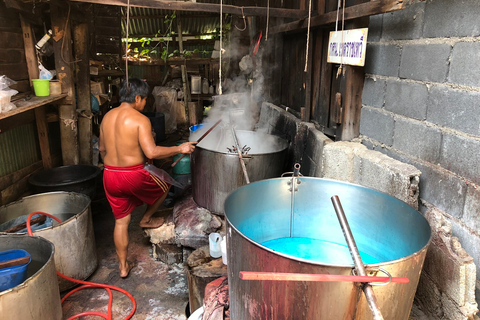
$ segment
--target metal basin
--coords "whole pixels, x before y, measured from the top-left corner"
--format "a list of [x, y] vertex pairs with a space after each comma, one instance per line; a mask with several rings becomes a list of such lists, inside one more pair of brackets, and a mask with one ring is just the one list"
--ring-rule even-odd
[[[398, 199], [371, 189], [338, 181], [307, 177], [293, 178], [282, 178], [259, 181], [242, 187], [229, 195], [225, 202], [225, 214], [227, 221], [227, 251], [231, 319], [373, 319], [364, 295], [356, 284], [345, 282], [246, 281], [239, 278], [239, 271], [351, 275], [354, 261], [349, 257], [348, 248], [330, 198], [335, 195], [339, 196], [358, 248], [366, 262], [368, 274], [373, 275], [379, 267], [396, 277], [406, 277], [410, 279], [409, 284], [394, 283], [373, 287], [379, 307], [385, 319], [407, 320], [410, 312], [431, 234], [430, 225], [420, 213]], [[280, 240], [289, 240], [301, 239], [310, 241], [311, 246], [303, 244], [293, 248], [282, 246], [272, 248], [271, 243]], [[307, 256], [304, 252], [313, 252], [315, 256]], [[379, 271], [378, 276], [385, 276]]]
[[[191, 156], [192, 184], [193, 198], [197, 204], [219, 215], [224, 215], [224, 201], [231, 192], [247, 183], [239, 161], [238, 153], [229, 152], [228, 148], [232, 149], [235, 144], [230, 127], [217, 127], [199, 143]], [[251, 148], [246, 155], [243, 155], [250, 182], [277, 177], [283, 173], [288, 144], [286, 140], [275, 136], [252, 131], [235, 130], [240, 148], [246, 146]], [[205, 127], [190, 137], [190, 141], [194, 141], [209, 128]]]
[[[51, 227], [34, 231], [33, 235], [42, 237], [52, 242], [55, 246], [55, 260], [56, 270], [65, 275], [80, 280], [84, 280], [90, 276], [96, 268], [98, 262], [96, 252], [95, 240], [90, 205], [90, 198], [83, 194], [71, 192], [51, 192], [25, 197], [16, 202], [0, 207], [0, 224], [14, 219], [20, 216], [29, 214], [38, 211], [45, 212], [54, 215], [64, 222], [60, 224], [56, 223]], [[59, 277], [58, 280], [60, 291], [63, 291], [77, 285]]]
[[28, 268], [28, 276], [26, 281], [8, 290], [0, 292], [0, 319], [13, 319], [32, 320], [47, 319], [58, 320], [62, 319], [62, 310], [60, 300], [60, 295], [54, 261], [54, 245], [49, 241], [41, 237], [32, 237], [25, 235], [9, 234], [11, 235], [0, 235], [0, 251], [4, 251], [14, 249], [22, 249], [27, 251], [31, 256], [32, 260]]

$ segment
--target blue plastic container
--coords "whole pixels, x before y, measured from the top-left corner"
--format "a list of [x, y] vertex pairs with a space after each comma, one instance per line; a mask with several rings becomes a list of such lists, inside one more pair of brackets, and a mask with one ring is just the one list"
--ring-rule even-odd
[[24, 282], [27, 278], [27, 270], [31, 260], [30, 254], [26, 251], [21, 249], [14, 249], [0, 252], [0, 262], [10, 261], [11, 260], [25, 257], [29, 257], [28, 263], [20, 265], [0, 269], [0, 292], [7, 290], [16, 286]]
[[203, 128], [203, 124], [196, 124], [198, 125], [194, 125], [190, 127], [190, 133], [194, 132], [202, 128]]

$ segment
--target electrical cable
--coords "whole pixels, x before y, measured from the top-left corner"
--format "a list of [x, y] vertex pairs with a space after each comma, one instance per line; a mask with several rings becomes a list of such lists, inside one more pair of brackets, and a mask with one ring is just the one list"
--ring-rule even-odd
[[222, 44], [223, 38], [222, 34], [223, 24], [223, 0], [220, 0], [220, 39], [219, 50], [220, 48], [219, 57], [219, 82], [218, 91], [219, 95], [222, 95], [222, 78], [221, 74], [222, 70]]
[[[112, 290], [120, 292], [126, 295], [132, 302], [132, 311], [122, 320], [127, 320], [131, 318], [134, 314], [136, 310], [136, 302], [134, 298], [130, 293], [125, 290], [115, 286], [102, 284], [79, 280], [64, 275], [57, 271], [58, 276], [67, 280], [78, 284], [82, 284], [82, 286], [76, 288], [71, 291], [64, 296], [61, 301], [62, 304], [69, 296], [78, 291], [83, 289], [92, 288], [101, 288], [106, 289], [109, 294], [108, 310], [108, 314], [92, 311], [83, 312], [79, 314], [73, 316], [65, 320], [71, 320], [76, 319], [82, 316], [92, 315], [101, 317], [108, 320], [112, 320], [112, 307], [113, 299]], [[29, 237], [34, 235], [31, 229], [31, 219], [33, 216], [38, 214], [47, 216], [51, 218], [60, 223], [62, 223], [62, 221], [56, 217], [50, 214], [43, 212], [37, 211], [30, 214], [27, 218], [27, 229]]]
[[128, 50], [129, 32], [129, 18], [130, 4], [130, 0], [127, 0], [127, 12], [126, 31], [126, 40], [125, 59], [126, 75], [126, 79], [127, 89], [128, 87], [128, 81], [129, 77], [128, 66]]
[[311, 14], [312, 10], [312, 0], [310, 0], [309, 3], [309, 9], [308, 26], [307, 35], [306, 52], [305, 65], [304, 72], [307, 72], [308, 62], [309, 43], [310, 31]]

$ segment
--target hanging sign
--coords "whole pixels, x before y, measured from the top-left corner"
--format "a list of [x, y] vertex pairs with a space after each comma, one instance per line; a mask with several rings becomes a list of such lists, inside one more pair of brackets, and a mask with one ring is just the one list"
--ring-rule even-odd
[[345, 64], [357, 66], [364, 66], [365, 62], [366, 45], [367, 41], [368, 28], [364, 28], [360, 29], [356, 29], [330, 32], [327, 63]]

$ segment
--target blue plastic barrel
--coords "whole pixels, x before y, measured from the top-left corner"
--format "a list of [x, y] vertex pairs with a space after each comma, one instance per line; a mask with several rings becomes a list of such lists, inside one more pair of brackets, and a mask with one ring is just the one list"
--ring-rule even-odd
[[14, 287], [24, 282], [27, 278], [27, 270], [31, 260], [30, 254], [26, 251], [21, 249], [14, 249], [0, 252], [0, 262], [4, 262], [9, 261], [16, 259], [25, 257], [29, 257], [28, 263], [0, 269], [0, 291], [4, 291]]

